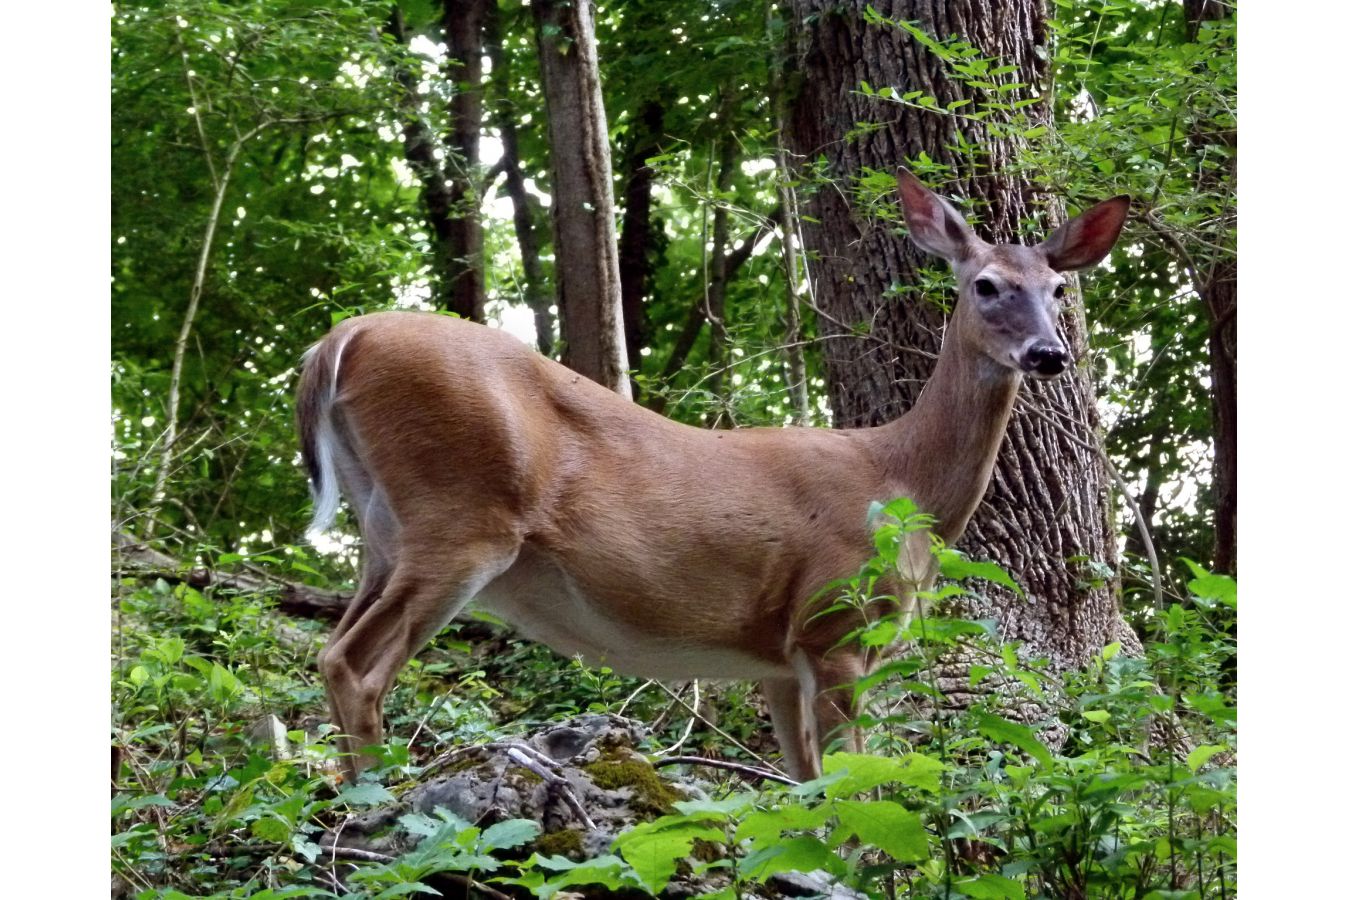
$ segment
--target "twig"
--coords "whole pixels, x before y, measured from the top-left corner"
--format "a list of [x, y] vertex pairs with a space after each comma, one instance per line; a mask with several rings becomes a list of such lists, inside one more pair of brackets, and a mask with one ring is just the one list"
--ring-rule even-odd
[[664, 684], [657, 682], [660, 687], [677, 702], [717, 734], [735, 747], [753, 758], [773, 771], [781, 773], [781, 769], [770, 763], [761, 756], [743, 745], [726, 732], [708, 720], [700, 713]]
[[[551, 788], [556, 789], [589, 831], [596, 831], [597, 827], [573, 792], [570, 783], [564, 778], [558, 775], [548, 767], [557, 764], [531, 748], [522, 745], [510, 747], [506, 752], [508, 758], [542, 778]], [[530, 754], [522, 752], [522, 748], [530, 750]], [[547, 761], [548, 765], [543, 765], [540, 761]]]
[[653, 762], [653, 767], [658, 768], [678, 764], [685, 764], [721, 768], [754, 778], [773, 781], [791, 786], [795, 786], [801, 783], [790, 778], [765, 769], [738, 763], [692, 756], [675, 756]]
[[360, 848], [339, 846], [335, 844], [326, 848], [333, 858], [339, 857], [367, 862], [384, 863], [392, 862], [396, 857], [374, 851], [365, 850]]
[[[657, 752], [655, 755], [660, 756], [674, 752], [680, 748], [689, 738], [692, 733], [693, 727], [696, 721], [696, 717], [691, 717], [683, 734], [678, 741], [674, 744]], [[692, 683], [692, 687], [694, 695], [693, 705], [696, 710], [699, 706], [700, 701], [699, 688], [699, 682], [696, 678]]]

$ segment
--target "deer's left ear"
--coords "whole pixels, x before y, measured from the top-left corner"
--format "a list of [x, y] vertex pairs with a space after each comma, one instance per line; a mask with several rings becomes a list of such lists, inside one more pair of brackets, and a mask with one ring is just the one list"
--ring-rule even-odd
[[1096, 204], [1063, 224], [1045, 241], [1038, 246], [1051, 268], [1061, 272], [1087, 268], [1095, 265], [1105, 258], [1118, 239], [1130, 206], [1130, 197], [1123, 195]]
[[945, 200], [926, 188], [919, 179], [906, 169], [901, 168], [896, 178], [907, 228], [914, 243], [924, 250], [954, 262], [967, 256], [979, 239], [958, 212]]

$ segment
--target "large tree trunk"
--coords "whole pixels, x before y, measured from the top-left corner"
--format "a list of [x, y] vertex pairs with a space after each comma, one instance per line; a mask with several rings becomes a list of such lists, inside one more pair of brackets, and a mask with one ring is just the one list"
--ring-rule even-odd
[[[1237, 265], [1234, 257], [1213, 260], [1200, 275], [1199, 290], [1208, 319], [1214, 439], [1213, 491], [1215, 540], [1213, 566], [1215, 571], [1236, 574], [1237, 454], [1237, 385], [1236, 362], [1237, 334]], [[1195, 137], [1192, 141], [1216, 143], [1226, 137], [1229, 151], [1223, 166], [1199, 169], [1197, 180], [1201, 190], [1213, 190], [1226, 180], [1232, 182], [1236, 168], [1236, 134], [1213, 135], [1207, 138]], [[1189, 39], [1194, 41], [1203, 23], [1224, 18], [1231, 12], [1229, 6], [1212, 0], [1183, 0]], [[1198, 132], [1215, 132], [1210, 123], [1200, 122]]]
[[551, 159], [556, 286], [564, 364], [625, 396], [631, 396], [623, 322], [608, 131], [600, 89], [591, 0], [535, 0], [533, 7], [546, 103]]
[[[1022, 178], [1003, 174], [1017, 146], [970, 120], [864, 96], [859, 84], [932, 94], [942, 106], [964, 97], [963, 87], [946, 76], [942, 62], [900, 27], [863, 24], [867, 0], [793, 0], [792, 38], [797, 56], [796, 94], [787, 124], [787, 143], [800, 160], [824, 158], [839, 189], [818, 189], [805, 204], [802, 231], [812, 262], [819, 327], [824, 336], [859, 331], [856, 340], [836, 339], [824, 343], [830, 395], [836, 426], [870, 426], [893, 419], [913, 406], [942, 342], [944, 315], [936, 300], [911, 289], [893, 298], [894, 286], [921, 285], [920, 267], [940, 266], [889, 224], [869, 217], [851, 198], [865, 167], [890, 173], [925, 153], [956, 176], [933, 185], [943, 194], [969, 201], [986, 241], [1016, 241], [1019, 222], [1034, 215], [1033, 190]], [[1089, 373], [1081, 364], [1055, 382], [1026, 384], [1012, 420], [987, 494], [960, 543], [970, 554], [1002, 563], [1026, 589], [1028, 600], [990, 590], [969, 612], [998, 619], [1002, 634], [1061, 668], [1082, 665], [1107, 642], [1119, 639], [1138, 647], [1119, 617], [1112, 583], [1093, 573], [1092, 563], [1116, 563], [1107, 478], [1095, 448], [1098, 420]], [[1039, 85], [1045, 72], [1037, 50], [1046, 46], [1045, 11], [1040, 0], [873, 0], [882, 16], [913, 22], [937, 39], [957, 34], [989, 55], [1020, 67], [1017, 80]], [[1081, 312], [1070, 310], [1061, 327], [1076, 358], [1084, 358], [1086, 328]], [[983, 153], [979, 167], [953, 153], [958, 131]], [[944, 689], [969, 692], [967, 681], [941, 678]], [[1028, 110], [1047, 125], [1050, 114], [1043, 104]], [[1025, 88], [1000, 95], [1005, 103], [1024, 97]], [[859, 122], [873, 122], [876, 128], [854, 130]]]

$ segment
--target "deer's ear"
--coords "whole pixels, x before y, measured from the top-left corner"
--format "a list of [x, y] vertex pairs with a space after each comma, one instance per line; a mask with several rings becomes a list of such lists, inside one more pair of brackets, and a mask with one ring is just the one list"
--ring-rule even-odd
[[938, 255], [950, 261], [956, 261], [967, 256], [979, 240], [960, 214], [946, 201], [928, 189], [909, 170], [901, 168], [897, 179], [906, 225], [915, 244], [925, 251]]
[[1130, 206], [1130, 197], [1122, 195], [1096, 204], [1063, 224], [1045, 241], [1038, 247], [1053, 270], [1070, 271], [1094, 266], [1106, 257], [1118, 239]]

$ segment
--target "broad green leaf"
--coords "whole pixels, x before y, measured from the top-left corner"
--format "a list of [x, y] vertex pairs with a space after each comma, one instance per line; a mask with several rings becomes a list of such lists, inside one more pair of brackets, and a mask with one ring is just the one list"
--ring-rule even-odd
[[663, 890], [675, 872], [678, 861], [689, 855], [694, 839], [713, 841], [725, 840], [725, 836], [721, 829], [696, 821], [681, 821], [662, 823], [661, 819], [619, 835], [613, 846], [635, 871], [645, 887], [654, 894]]
[[814, 836], [801, 836], [788, 839], [753, 852], [744, 859], [739, 867], [741, 873], [750, 878], [761, 881], [776, 873], [788, 871], [808, 872], [823, 869], [837, 875], [845, 871], [845, 864], [837, 854]]
[[485, 851], [513, 848], [532, 840], [542, 831], [536, 822], [526, 819], [513, 819], [492, 825], [480, 837], [480, 846]]
[[287, 823], [276, 817], [268, 816], [253, 821], [249, 829], [253, 835], [267, 841], [275, 843], [282, 843], [287, 842], [291, 834], [291, 828]]
[[1008, 588], [1020, 597], [1025, 596], [1023, 591], [1007, 572], [995, 563], [970, 560], [958, 551], [951, 548], [942, 548], [938, 553], [940, 570], [943, 577], [954, 580], [960, 580], [974, 577], [990, 581]]
[[1025, 900], [1026, 896], [1025, 890], [1019, 882], [998, 874], [986, 874], [978, 878], [955, 883], [955, 888], [973, 900]]
[[900, 861], [915, 862], [927, 859], [929, 855], [928, 836], [918, 815], [897, 803], [889, 801], [863, 801], [837, 800], [832, 804], [841, 826], [835, 833], [842, 831], [878, 848]]
[[338, 795], [338, 800], [354, 806], [370, 806], [381, 803], [393, 802], [396, 798], [385, 787], [373, 782], [359, 782], [351, 785], [344, 786]]
[[756, 844], [777, 840], [788, 831], [803, 831], [817, 828], [824, 824], [832, 814], [828, 805], [806, 806], [795, 804], [786, 804], [752, 812], [739, 825], [735, 834], [738, 841], [749, 840]]
[[978, 710], [971, 710], [970, 716], [977, 729], [987, 737], [996, 742], [1011, 744], [1035, 759], [1048, 769], [1052, 766], [1052, 753], [1036, 736], [1033, 730], [1027, 726], [1007, 720], [999, 716]]
[[1227, 748], [1216, 745], [1203, 745], [1197, 747], [1188, 754], [1186, 761], [1188, 767], [1193, 772], [1197, 772], [1216, 754], [1221, 752]]
[[945, 767], [939, 760], [920, 754], [909, 754], [898, 758], [840, 752], [828, 755], [821, 761], [824, 773], [846, 772], [845, 777], [827, 788], [827, 796], [834, 798], [849, 797], [883, 784], [901, 783], [936, 793], [940, 788], [940, 779]]

